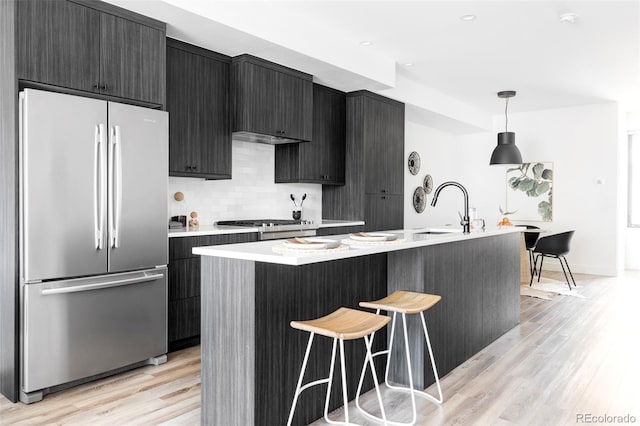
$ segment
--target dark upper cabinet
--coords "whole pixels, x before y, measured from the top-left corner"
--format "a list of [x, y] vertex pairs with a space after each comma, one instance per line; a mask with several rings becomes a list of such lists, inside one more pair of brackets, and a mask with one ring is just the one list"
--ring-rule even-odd
[[277, 145], [275, 151], [275, 183], [294, 182], [333, 184], [344, 184], [345, 151], [346, 95], [340, 91], [320, 85], [313, 84], [313, 122], [312, 141], [308, 143], [298, 143]]
[[232, 59], [231, 83], [232, 97], [232, 128], [236, 139], [262, 142], [276, 138], [304, 141], [310, 141], [312, 136], [312, 103], [313, 91], [312, 76], [250, 55], [241, 55]]
[[165, 105], [165, 24], [106, 3], [98, 2], [87, 3], [64, 0], [25, 0], [17, 2], [18, 61], [17, 70], [19, 79], [34, 82], [160, 105]]
[[169, 130], [169, 174], [173, 176], [195, 177], [213, 179], [230, 179], [232, 174], [232, 161], [231, 157], [232, 141], [229, 107], [229, 91], [230, 57], [167, 38], [167, 109], [170, 121]]
[[101, 17], [101, 90], [108, 95], [165, 105], [165, 77], [166, 61], [165, 32], [130, 20], [103, 13]]
[[365, 192], [372, 193], [402, 194], [404, 189], [404, 106], [394, 101], [374, 99], [366, 97], [364, 105], [363, 119], [364, 123], [363, 130], [367, 138], [364, 163], [366, 171]]
[[322, 207], [324, 219], [365, 220], [365, 230], [381, 230], [403, 228], [404, 204], [404, 104], [367, 91], [359, 91], [347, 94], [346, 115], [345, 185], [341, 186], [323, 186]]
[[100, 32], [95, 30], [100, 28], [100, 12], [69, 1], [54, 0], [43, 0], [41, 1], [17, 1], [18, 63], [18, 78], [38, 82], [87, 91], [97, 90], [94, 86], [100, 81]]

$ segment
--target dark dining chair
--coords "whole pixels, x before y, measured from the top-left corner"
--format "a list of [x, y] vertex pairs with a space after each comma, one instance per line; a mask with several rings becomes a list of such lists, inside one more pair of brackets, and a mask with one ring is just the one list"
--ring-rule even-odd
[[[540, 235], [540, 232], [528, 232], [524, 231], [524, 237], [525, 247], [529, 255], [530, 273], [532, 277], [536, 274], [536, 270], [534, 267], [534, 258], [533, 249]], [[527, 229], [540, 229], [539, 227], [531, 225], [525, 225]]]
[[[576, 286], [575, 281], [568, 264], [565, 255], [569, 253], [570, 249], [570, 243], [574, 233], [573, 231], [564, 232], [540, 237], [533, 248], [533, 254], [535, 255], [534, 266], [534, 270], [536, 269], [538, 260], [540, 258], [540, 266], [537, 272], [538, 276], [538, 283], [540, 279], [543, 261], [545, 257], [557, 258], [559, 260], [565, 276], [565, 278], [570, 290], [572, 289], [567, 273], [567, 270], [575, 288]], [[533, 279], [533, 274], [531, 277], [530, 286], [532, 285]]]

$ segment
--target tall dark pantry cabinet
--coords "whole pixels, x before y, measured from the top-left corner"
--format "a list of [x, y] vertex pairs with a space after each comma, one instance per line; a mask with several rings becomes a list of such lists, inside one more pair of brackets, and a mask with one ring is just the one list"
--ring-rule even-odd
[[365, 220], [365, 231], [398, 229], [403, 227], [404, 201], [404, 104], [368, 91], [359, 91], [347, 93], [346, 114], [346, 141], [345, 186], [323, 186], [322, 210], [324, 219]]

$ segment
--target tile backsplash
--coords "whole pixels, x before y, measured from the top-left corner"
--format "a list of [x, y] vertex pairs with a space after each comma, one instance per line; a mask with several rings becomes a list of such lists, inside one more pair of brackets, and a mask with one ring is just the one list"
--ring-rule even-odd
[[[274, 171], [275, 147], [271, 145], [233, 140], [232, 148], [232, 180], [206, 180], [194, 178], [169, 177], [168, 193], [170, 216], [184, 215], [197, 210], [201, 225], [209, 225], [219, 220], [242, 219], [290, 219], [294, 205], [289, 196], [293, 192], [298, 202], [305, 192], [307, 197], [302, 208], [302, 219], [320, 221], [322, 214], [322, 184], [274, 184]], [[184, 199], [181, 203], [174, 200], [174, 193], [178, 191], [184, 193]]]

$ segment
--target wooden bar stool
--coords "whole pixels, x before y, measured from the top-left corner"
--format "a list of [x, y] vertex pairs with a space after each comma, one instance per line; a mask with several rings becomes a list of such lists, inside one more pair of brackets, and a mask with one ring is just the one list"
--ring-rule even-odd
[[[292, 321], [290, 324], [293, 328], [309, 332], [310, 334], [287, 425], [291, 424], [299, 395], [305, 390], [319, 384], [328, 383], [324, 412], [324, 419], [331, 424], [349, 424], [348, 403], [344, 351], [344, 340], [350, 340], [364, 338], [366, 348], [365, 367], [368, 362], [373, 375], [376, 390], [383, 418], [386, 417], [382, 403], [375, 370], [371, 354], [371, 340], [369, 336], [386, 325], [391, 318], [348, 308], [342, 307], [329, 315], [316, 319], [305, 321]], [[315, 333], [334, 339], [332, 353], [329, 376], [325, 378], [302, 385], [304, 375], [310, 351]], [[345, 422], [338, 422], [328, 419], [328, 409], [331, 392], [332, 381], [335, 363], [336, 347], [339, 340], [340, 352], [342, 388], [345, 416]]]
[[[361, 388], [365, 375], [365, 369], [362, 370], [356, 395], [356, 405], [363, 414], [370, 418], [390, 424], [406, 426], [415, 424], [417, 417], [415, 395], [419, 394], [439, 404], [443, 403], [443, 396], [424, 316], [424, 312], [432, 307], [441, 300], [441, 296], [407, 291], [396, 291], [390, 295], [380, 300], [359, 303], [361, 307], [376, 309], [376, 315], [382, 310], [394, 313], [389, 347], [387, 350], [377, 352], [371, 355], [372, 358], [388, 353], [385, 376], [385, 384], [392, 389], [410, 392], [413, 410], [413, 420], [409, 423], [394, 422], [386, 420], [386, 416], [382, 419], [364, 410], [360, 405], [359, 400], [361, 392]], [[414, 388], [406, 321], [406, 314], [420, 314], [425, 338], [438, 391], [439, 398]], [[391, 385], [388, 380], [389, 369], [394, 339], [394, 335], [397, 313], [401, 313], [404, 335], [404, 340], [408, 375], [409, 379], [409, 387]], [[371, 336], [371, 344], [374, 338], [375, 334]]]

